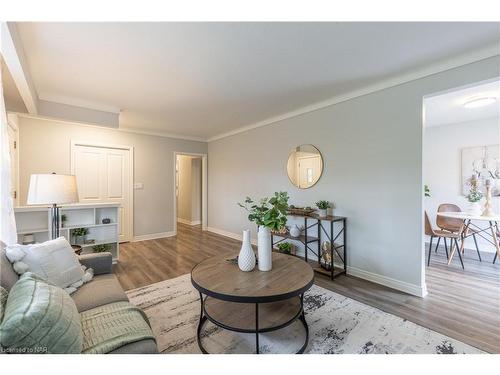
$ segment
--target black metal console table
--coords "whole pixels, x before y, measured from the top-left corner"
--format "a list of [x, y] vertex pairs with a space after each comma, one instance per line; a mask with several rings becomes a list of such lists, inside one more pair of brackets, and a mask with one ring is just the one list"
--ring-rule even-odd
[[[316, 214], [305, 215], [295, 214], [289, 214], [289, 216], [300, 217], [304, 219], [304, 228], [303, 233], [298, 237], [291, 236], [289, 232], [283, 233], [272, 232], [271, 239], [273, 248], [277, 244], [288, 239], [301, 242], [304, 246], [304, 257], [296, 256], [303, 259], [310, 264], [315, 272], [329, 276], [332, 280], [336, 277], [347, 273], [347, 253], [346, 230], [346, 217], [338, 216], [331, 216], [321, 217]], [[330, 256], [331, 262], [329, 271], [321, 266], [321, 250], [322, 234], [330, 243]], [[341, 223], [341, 228], [335, 231], [334, 223]], [[309, 255], [310, 251], [315, 256], [311, 259]], [[331, 229], [329, 234], [326, 229], [328, 225]], [[310, 235], [314, 231], [317, 236]], [[318, 250], [313, 249], [315, 243]], [[276, 237], [281, 238], [276, 241]]]

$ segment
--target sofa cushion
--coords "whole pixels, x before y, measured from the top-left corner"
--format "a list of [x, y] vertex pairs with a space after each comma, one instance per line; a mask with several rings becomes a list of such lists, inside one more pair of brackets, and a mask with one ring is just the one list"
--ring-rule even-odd
[[3, 320], [0, 326], [0, 343], [6, 352], [17, 353], [54, 353], [58, 354], [71, 353], [80, 353], [82, 349], [83, 336], [80, 318], [74, 302], [68, 294], [62, 288], [48, 283], [39, 277], [29, 272], [24, 274], [9, 292]]
[[8, 291], [12, 288], [14, 284], [18, 281], [19, 277], [13, 269], [12, 265], [6, 256], [5, 251], [5, 245], [2, 241], [0, 244], [0, 285]]
[[105, 274], [96, 276], [88, 283], [79, 288], [76, 292], [71, 295], [79, 312], [81, 312], [106, 304], [123, 301], [128, 301], [128, 299], [117, 279], [115, 275], [111, 274]]

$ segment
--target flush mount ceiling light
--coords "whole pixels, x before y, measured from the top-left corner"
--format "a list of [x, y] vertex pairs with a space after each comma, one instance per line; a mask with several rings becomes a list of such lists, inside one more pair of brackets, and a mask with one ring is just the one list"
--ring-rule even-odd
[[495, 102], [498, 99], [495, 97], [479, 97], [481, 98], [476, 98], [470, 99], [462, 105], [466, 108], [476, 108], [486, 106]]

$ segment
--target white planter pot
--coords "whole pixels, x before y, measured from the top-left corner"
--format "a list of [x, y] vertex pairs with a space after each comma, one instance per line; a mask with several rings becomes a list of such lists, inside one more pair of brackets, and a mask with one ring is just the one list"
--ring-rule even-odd
[[251, 271], [255, 268], [256, 260], [255, 255], [253, 249], [251, 245], [250, 236], [250, 230], [243, 230], [243, 237], [242, 246], [239, 253], [238, 258], [238, 265], [241, 271], [247, 272]]
[[326, 217], [327, 215], [327, 209], [318, 209], [318, 213], [319, 217]]
[[481, 215], [482, 213], [482, 206], [480, 202], [470, 202], [468, 207], [467, 209], [467, 213], [473, 215]]
[[266, 227], [260, 225], [258, 232], [258, 269], [261, 271], [270, 271], [272, 268], [272, 257], [271, 234], [270, 229]]
[[291, 236], [296, 238], [300, 236], [302, 231], [295, 223], [292, 227], [291, 225], [289, 232]]

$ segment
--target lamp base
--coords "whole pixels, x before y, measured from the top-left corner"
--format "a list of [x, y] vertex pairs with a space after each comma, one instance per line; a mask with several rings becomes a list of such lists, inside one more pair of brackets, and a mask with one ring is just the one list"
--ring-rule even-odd
[[52, 222], [52, 239], [54, 239], [58, 238], [60, 234], [59, 231], [60, 218], [59, 215], [59, 208], [57, 204], [53, 204], [51, 208]]

